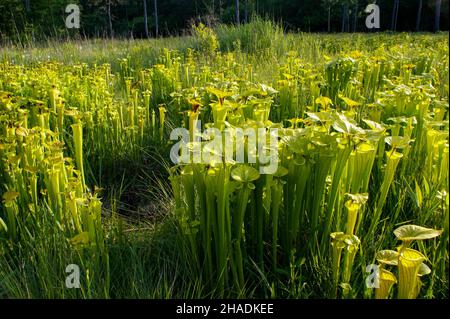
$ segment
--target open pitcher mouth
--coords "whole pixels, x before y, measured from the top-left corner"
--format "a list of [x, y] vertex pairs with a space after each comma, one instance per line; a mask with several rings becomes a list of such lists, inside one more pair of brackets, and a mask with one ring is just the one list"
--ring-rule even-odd
[[278, 156], [279, 143], [278, 128], [271, 128], [259, 127], [251, 122], [246, 128], [238, 127], [234, 127], [225, 122], [227, 127], [222, 130], [214, 127], [208, 127], [202, 132], [200, 131], [201, 125], [201, 121], [196, 121], [191, 123], [195, 125], [195, 129], [175, 128], [170, 135], [171, 140], [176, 140], [178, 137], [180, 140], [172, 146], [170, 153], [171, 161], [175, 164], [199, 164], [215, 166], [222, 164], [254, 164], [258, 167], [261, 174], [274, 174], [277, 170], [279, 161]]

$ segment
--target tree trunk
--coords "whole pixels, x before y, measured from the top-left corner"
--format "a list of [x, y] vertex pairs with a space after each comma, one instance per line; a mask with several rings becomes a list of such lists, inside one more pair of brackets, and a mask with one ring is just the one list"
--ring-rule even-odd
[[394, 28], [394, 21], [395, 15], [396, 1], [395, 3], [394, 1], [392, 10], [391, 23], [391, 29], [393, 32]]
[[421, 17], [422, 13], [422, 8], [423, 0], [419, 0], [419, 4], [418, 9], [416, 21], [416, 31], [419, 32], [420, 30]]
[[331, 7], [332, 6], [328, 5], [328, 23], [327, 30], [329, 34], [331, 31]]
[[356, 2], [354, 8], [354, 14], [353, 27], [353, 31], [355, 34], [357, 27], [357, 17], [358, 9], [358, 5]]
[[435, 5], [435, 20], [434, 31], [437, 32], [439, 31], [440, 23], [441, 4], [442, 1], [440, 0], [436, 0]]
[[346, 4], [346, 32], [350, 32], [350, 23], [349, 8], [349, 4]]
[[399, 0], [394, 0], [394, 2], [392, 14], [391, 25], [391, 29], [392, 31], [396, 31], [397, 20], [398, 14]]
[[134, 37], [133, 30], [129, 31], [128, 28], [129, 24], [130, 26], [129, 21], [128, 9], [129, 8], [125, 7], [125, 12], [126, 24], [127, 28], [126, 26], [127, 35], [129, 32], [129, 36], [131, 37], [132, 40]]
[[235, 12], [236, 24], [238, 25], [240, 24], [239, 9], [239, 0], [235, 0]]
[[158, 19], [157, 0], [154, 0], [154, 10], [155, 26], [155, 37], [158, 37], [159, 35], [159, 28]]
[[147, 9], [147, 0], [143, 0], [144, 17], [144, 24], [145, 34], [146, 38], [149, 38], [148, 22]]
[[245, 0], [245, 14], [244, 12], [245, 23], [248, 23], [248, 0]]
[[112, 20], [111, 11], [111, 0], [108, 0], [107, 7], [108, 14], [109, 30], [110, 36], [112, 39], [114, 35], [113, 34]]
[[25, 11], [24, 16], [26, 22], [28, 19], [28, 18], [30, 11], [30, 0], [24, 0], [24, 7]]
[[398, 15], [399, 8], [399, 4], [400, 0], [396, 0], [396, 7], [395, 22], [395, 30], [397, 29]]
[[26, 12], [30, 12], [30, 0], [24, 0], [24, 4], [25, 10]]
[[342, 32], [348, 32], [349, 30], [349, 16], [348, 3], [344, 3], [342, 9], [343, 7], [342, 14]]

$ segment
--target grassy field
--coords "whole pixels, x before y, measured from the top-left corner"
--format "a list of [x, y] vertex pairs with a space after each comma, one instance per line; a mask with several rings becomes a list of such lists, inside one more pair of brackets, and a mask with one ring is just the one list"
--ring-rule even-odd
[[[89, 40], [0, 46], [0, 218], [0, 298], [366, 298], [448, 298], [449, 156], [448, 132], [449, 62], [448, 34], [286, 34], [269, 22], [258, 21], [238, 27], [220, 26], [213, 30], [199, 26], [190, 37], [149, 40]], [[259, 163], [237, 164], [225, 160], [176, 165], [168, 157], [174, 142], [169, 137], [173, 128], [192, 129], [198, 119], [204, 127], [235, 130], [239, 128], [278, 129], [280, 135], [277, 151], [278, 168], [274, 174], [259, 174]], [[81, 271], [80, 289], [66, 288], [66, 266], [76, 263]], [[366, 287], [367, 265], [379, 265], [379, 289]], [[253, 152], [245, 148], [246, 159]]]

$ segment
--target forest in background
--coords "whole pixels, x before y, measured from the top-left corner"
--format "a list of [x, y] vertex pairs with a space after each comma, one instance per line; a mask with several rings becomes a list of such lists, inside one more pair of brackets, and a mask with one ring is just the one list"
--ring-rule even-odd
[[[380, 0], [376, 1], [358, 0], [190, 0], [183, 1], [176, 0], [0, 0], [0, 40], [40, 40], [51, 37], [80, 37], [84, 38], [99, 37], [116, 37], [139, 38], [178, 35], [186, 34], [194, 22], [202, 22], [210, 26], [221, 23], [228, 24], [240, 24], [249, 22], [256, 15], [282, 23], [286, 31], [321, 32], [366, 32], [365, 20], [368, 14], [363, 11], [369, 3], [376, 3], [380, 8], [380, 31], [429, 31], [448, 30], [448, 0]], [[66, 29], [65, 24], [65, 9], [68, 4], [78, 4], [81, 12], [81, 29]]]

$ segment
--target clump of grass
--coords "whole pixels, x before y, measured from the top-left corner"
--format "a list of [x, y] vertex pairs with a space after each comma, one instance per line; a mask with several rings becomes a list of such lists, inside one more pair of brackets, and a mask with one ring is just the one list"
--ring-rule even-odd
[[261, 53], [267, 50], [277, 50], [283, 47], [284, 35], [283, 28], [279, 25], [270, 20], [265, 20], [257, 16], [252, 18], [251, 22], [237, 26], [231, 25], [219, 25], [215, 30], [222, 50], [228, 51], [232, 51], [238, 48], [244, 52], [249, 53]]

